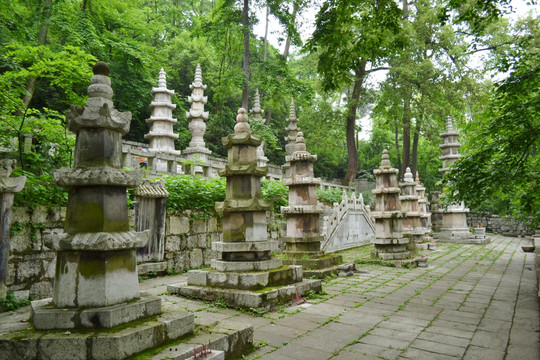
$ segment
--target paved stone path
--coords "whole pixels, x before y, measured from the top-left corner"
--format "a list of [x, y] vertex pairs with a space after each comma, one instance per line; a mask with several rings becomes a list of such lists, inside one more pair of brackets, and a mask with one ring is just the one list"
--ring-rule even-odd
[[[220, 307], [220, 303], [210, 304], [166, 294], [166, 285], [183, 280], [185, 275], [150, 279], [141, 282], [141, 290], [160, 295], [165, 306], [181, 307], [194, 312], [197, 324], [202, 325], [229, 318], [253, 324], [255, 328], [254, 339], [257, 348], [246, 359], [282, 360], [323, 359], [345, 360], [372, 359], [503, 359], [540, 360], [539, 334], [540, 312], [537, 291], [534, 253], [524, 253], [520, 247], [520, 239], [494, 236], [490, 245], [439, 244], [438, 249], [429, 255], [429, 268], [405, 269], [365, 264], [356, 266], [361, 271], [353, 276], [330, 279], [322, 286], [326, 295], [312, 297], [302, 306], [284, 306], [274, 311], [258, 316]], [[344, 257], [349, 263], [367, 254], [369, 246], [345, 252]]]

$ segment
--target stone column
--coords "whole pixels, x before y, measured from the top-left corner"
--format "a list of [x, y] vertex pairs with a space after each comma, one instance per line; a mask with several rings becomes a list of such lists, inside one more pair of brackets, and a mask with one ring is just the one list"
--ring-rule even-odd
[[12, 209], [14, 193], [22, 191], [27, 178], [23, 176], [12, 178], [10, 176], [15, 167], [16, 161], [11, 159], [2, 159], [0, 162], [0, 234], [0, 298], [5, 298], [7, 293], [7, 287], [9, 252], [10, 246], [9, 241], [10, 237], [12, 214]]
[[[199, 63], [196, 68], [194, 82], [190, 85], [190, 89], [192, 89], [192, 95], [188, 97], [188, 101], [191, 105], [190, 110], [186, 114], [187, 119], [190, 120], [189, 127], [192, 138], [188, 147], [183, 152], [186, 156], [187, 160], [195, 161], [200, 164], [206, 164], [208, 161], [208, 156], [211, 152], [205, 145], [204, 136], [206, 129], [205, 121], [207, 121], [209, 116], [208, 112], [204, 110], [204, 106], [207, 102], [207, 98], [204, 94], [204, 90], [208, 87], [202, 83], [202, 71]], [[202, 173], [203, 169], [202, 165], [194, 165], [190, 172], [191, 174], [198, 173]]]
[[[441, 240], [472, 238], [472, 235], [468, 228], [466, 214], [469, 210], [465, 208], [465, 204], [462, 202], [459, 204], [454, 204], [447, 206], [444, 210], [442, 218], [441, 235]], [[459, 134], [453, 127], [452, 121], [451, 117], [447, 117], [446, 124], [446, 131], [439, 136], [443, 138], [443, 144], [439, 145], [443, 154], [439, 159], [443, 161], [443, 167], [438, 170], [444, 174], [450, 168], [452, 164], [460, 158], [458, 151], [459, 147], [461, 146], [457, 140]]]
[[387, 150], [383, 150], [381, 165], [378, 169], [372, 170], [376, 178], [376, 187], [372, 192], [376, 197], [375, 211], [371, 213], [375, 221], [375, 229], [376, 235], [373, 241], [375, 248], [374, 257], [383, 260], [402, 260], [411, 258], [411, 253], [407, 248], [409, 244], [409, 239], [404, 237], [402, 233], [402, 219], [404, 215], [401, 209], [400, 194], [401, 191], [398, 185], [397, 175], [399, 170], [391, 167]]
[[442, 222], [443, 212], [442, 208], [439, 203], [440, 203], [440, 191], [433, 191], [430, 193], [431, 197], [430, 204], [431, 222], [432, 230], [436, 233], [440, 233], [442, 226]]
[[99, 61], [93, 68], [94, 74], [87, 92], [89, 96], [85, 107], [72, 105], [71, 110], [66, 113], [69, 129], [77, 135], [73, 169], [64, 168], [55, 172], [54, 176], [57, 184], [68, 189], [69, 194], [66, 214], [65, 233], [54, 236], [48, 240], [47, 246], [56, 250], [57, 256], [53, 302], [58, 307], [94, 307], [116, 304], [140, 298], [137, 274], [135, 249], [145, 245], [149, 234], [129, 231], [126, 188], [138, 186], [141, 176], [138, 172], [129, 172], [122, 169], [122, 136], [129, 131], [131, 112], [122, 113], [114, 109], [112, 100], [113, 92], [110, 86], [109, 69], [108, 65]]
[[432, 232], [431, 225], [431, 215], [428, 208], [428, 203], [427, 199], [425, 195], [425, 188], [420, 181], [418, 172], [417, 172], [415, 181], [416, 183], [416, 191], [418, 198], [418, 204], [420, 215], [420, 226], [424, 235], [423, 234], [423, 239], [427, 241], [432, 239], [428, 234]]
[[[286, 156], [292, 156], [295, 150], [296, 145], [296, 137], [300, 129], [297, 127], [298, 120], [296, 116], [294, 100], [291, 99], [289, 119], [288, 117], [287, 122], [287, 127], [284, 129], [287, 131], [288, 135], [284, 137], [286, 144], [285, 146]], [[283, 170], [284, 178], [290, 177], [290, 164], [287, 162], [282, 166]]]
[[280, 208], [282, 212], [287, 218], [287, 229], [285, 238], [284, 264], [290, 264], [303, 265], [305, 277], [315, 276], [320, 277], [328, 276], [330, 271], [317, 271], [325, 268], [329, 268], [342, 262], [341, 255], [331, 255], [321, 259], [324, 254], [321, 248], [321, 243], [324, 238], [320, 232], [320, 214], [324, 213], [324, 208], [317, 202], [317, 189], [320, 185], [320, 179], [314, 177], [313, 164], [318, 157], [307, 152], [302, 131], [297, 133], [295, 150], [291, 156], [286, 156], [286, 161], [290, 164], [291, 176], [283, 181], [289, 188], [289, 206]]
[[[263, 111], [261, 107], [260, 100], [260, 96], [257, 88], [254, 99], [254, 105], [251, 111], [253, 117], [253, 121], [258, 121], [264, 123], [263, 116], [262, 118]], [[264, 167], [268, 164], [268, 159], [264, 153], [264, 140], [257, 148], [257, 163], [259, 167]]]
[[150, 118], [146, 120], [151, 126], [150, 132], [144, 136], [150, 140], [149, 151], [156, 154], [160, 155], [160, 158], [156, 159], [153, 166], [157, 172], [175, 172], [176, 164], [176, 157], [180, 156], [180, 151], [176, 150], [174, 141], [178, 139], [179, 135], [174, 133], [173, 126], [177, 121], [172, 115], [172, 111], [176, 108], [176, 104], [173, 104], [171, 99], [174, 94], [174, 90], [167, 89], [166, 84], [166, 74], [162, 67], [159, 73], [158, 88], [152, 88], [152, 92], [154, 99], [149, 106], [152, 108], [152, 114]]
[[146, 246], [137, 250], [137, 261], [163, 260], [164, 256], [165, 229], [166, 215], [166, 205], [169, 194], [165, 188], [165, 184], [164, 180], [153, 181], [145, 180], [136, 190], [135, 196], [136, 200], [135, 207], [135, 231], [140, 231], [149, 230], [149, 239]]
[[401, 204], [401, 209], [404, 213], [404, 217], [402, 220], [402, 230], [404, 235], [410, 238], [409, 249], [412, 253], [416, 251], [415, 244], [419, 243], [424, 232], [422, 231], [420, 221], [420, 215], [418, 201], [418, 196], [416, 192], [416, 185], [413, 176], [409, 167], [407, 167], [404, 176], [403, 182], [398, 183], [401, 190], [400, 200]]

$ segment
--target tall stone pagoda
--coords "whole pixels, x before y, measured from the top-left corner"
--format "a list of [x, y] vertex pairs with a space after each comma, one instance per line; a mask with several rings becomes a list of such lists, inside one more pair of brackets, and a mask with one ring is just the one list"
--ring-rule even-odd
[[424, 234], [423, 237], [424, 241], [431, 240], [430, 234], [432, 230], [431, 227], [431, 215], [429, 211], [428, 205], [428, 201], [425, 195], [425, 189], [424, 185], [420, 181], [418, 172], [417, 171], [415, 180], [416, 184], [416, 191], [418, 198], [418, 207], [420, 214], [420, 226]]
[[[263, 111], [261, 107], [259, 92], [257, 88], [254, 98], [254, 105], [251, 111], [252, 115], [252, 121], [258, 121], [264, 123], [263, 115]], [[264, 141], [257, 148], [257, 161], [259, 167], [264, 167], [268, 163], [268, 159], [264, 153]]]
[[416, 183], [409, 167], [407, 166], [403, 181], [398, 184], [401, 190], [400, 200], [401, 204], [401, 209], [404, 214], [402, 221], [402, 231], [404, 235], [410, 238], [409, 248], [413, 253], [415, 250], [415, 244], [419, 243], [424, 233], [421, 228], [420, 220], [421, 216], [419, 211], [418, 196], [416, 192]]
[[[287, 135], [284, 138], [286, 142], [285, 146], [286, 156], [292, 156], [296, 148], [296, 139], [297, 135], [300, 130], [297, 125], [298, 121], [296, 114], [295, 108], [294, 99], [291, 99], [289, 118], [287, 120], [287, 125], [285, 129], [287, 131]], [[290, 165], [287, 161], [282, 167], [284, 176], [284, 178], [290, 177]]]
[[203, 84], [201, 67], [198, 63], [195, 70], [194, 82], [189, 86], [192, 91], [192, 95], [188, 97], [188, 101], [191, 105], [190, 110], [186, 112], [187, 119], [190, 120], [189, 126], [189, 130], [192, 136], [191, 140], [188, 147], [183, 152], [188, 160], [193, 160], [199, 163], [201, 165], [195, 165], [191, 171], [191, 173], [200, 173], [203, 171], [202, 164], [208, 163], [208, 155], [211, 154], [211, 150], [207, 149], [205, 144], [204, 137], [206, 130], [206, 122], [209, 116], [209, 112], [204, 111], [204, 106], [207, 102], [207, 96], [204, 96], [204, 91], [208, 86]]
[[374, 257], [383, 260], [405, 260], [411, 258], [411, 253], [408, 248], [410, 239], [402, 236], [402, 219], [404, 215], [401, 208], [400, 195], [401, 190], [398, 186], [398, 182], [397, 175], [399, 170], [391, 167], [387, 149], [383, 150], [381, 165], [379, 168], [372, 171], [376, 177], [376, 187], [372, 192], [376, 197], [376, 201], [375, 210], [371, 214], [375, 221], [375, 229], [376, 234], [373, 242], [375, 246]]
[[167, 168], [170, 161], [166, 157], [171, 157], [173, 161], [181, 152], [175, 149], [175, 142], [180, 135], [174, 133], [173, 126], [177, 121], [172, 115], [172, 111], [176, 108], [176, 104], [173, 104], [171, 99], [174, 94], [174, 90], [167, 89], [166, 80], [166, 74], [163, 68], [160, 69], [158, 81], [158, 87], [151, 88], [154, 98], [150, 105], [152, 110], [152, 114], [150, 118], [146, 120], [151, 126], [149, 133], [145, 135], [145, 139], [149, 139], [150, 143], [148, 150], [153, 153], [161, 155], [155, 159], [154, 169], [161, 172], [171, 170]]
[[[123, 359], [131, 355], [176, 339], [193, 331], [193, 315], [183, 311], [161, 317], [161, 301], [158, 297], [139, 294], [136, 254], [136, 249], [146, 244], [149, 233], [129, 231], [126, 188], [138, 186], [141, 174], [122, 170], [122, 138], [129, 130], [132, 113], [116, 111], [113, 106], [108, 65], [99, 61], [93, 68], [94, 75], [88, 90], [88, 99], [85, 107], [72, 105], [66, 116], [70, 132], [77, 134], [73, 169], [62, 168], [54, 173], [56, 184], [69, 190], [64, 233], [50, 233], [44, 240], [47, 246], [56, 250], [56, 267], [53, 298], [33, 301], [31, 314], [35, 330], [70, 329], [69, 336], [46, 339], [48, 331], [35, 332], [34, 338], [55, 349], [62, 349], [64, 358], [80, 358], [81, 354], [90, 359]], [[38, 345], [28, 351], [24, 359], [37, 358], [36, 353], [42, 354], [48, 350]], [[135, 320], [140, 320], [134, 325], [128, 325]], [[114, 328], [125, 323], [121, 329]], [[15, 337], [10, 341], [17, 342]]]
[[223, 241], [212, 243], [212, 248], [219, 256], [211, 261], [212, 270], [192, 270], [188, 272], [187, 285], [169, 286], [168, 290], [182, 295], [209, 300], [221, 298], [233, 306], [248, 308], [269, 308], [280, 303], [291, 300], [297, 293], [301, 295], [309, 290], [320, 291], [321, 283], [317, 280], [302, 280], [302, 266], [283, 266], [281, 259], [273, 258], [271, 253], [277, 250], [277, 242], [268, 239], [266, 217], [266, 211], [272, 207], [271, 201], [262, 200], [260, 180], [267, 172], [267, 168], [257, 167], [256, 149], [262, 141], [251, 132], [246, 109], [239, 109], [234, 133], [222, 139], [223, 144], [228, 150], [228, 164], [219, 174], [227, 179], [225, 202], [216, 203], [216, 209], [223, 213]]
[[[443, 212], [440, 236], [440, 241], [450, 241], [468, 238], [472, 238], [472, 235], [468, 229], [466, 215], [469, 210], [465, 208], [464, 201], [459, 204], [453, 204], [446, 207]], [[444, 174], [451, 166], [455, 162], [460, 158], [458, 150], [461, 145], [457, 140], [459, 133], [454, 129], [451, 117], [447, 117], [446, 124], [446, 131], [439, 135], [443, 140], [443, 144], [440, 145], [443, 155], [438, 158], [443, 161], [443, 166], [439, 171]]]
[[320, 179], [314, 178], [313, 163], [317, 160], [317, 156], [309, 153], [306, 149], [303, 133], [298, 131], [294, 153], [286, 157], [286, 161], [290, 164], [291, 176], [283, 181], [289, 188], [289, 206], [280, 208], [287, 219], [287, 228], [285, 241], [284, 264], [302, 265], [305, 277], [313, 277], [323, 278], [338, 270], [334, 266], [342, 263], [342, 257], [338, 255], [325, 255], [321, 248], [323, 237], [320, 233], [320, 214], [324, 212], [324, 208], [317, 201], [317, 189], [320, 185]]

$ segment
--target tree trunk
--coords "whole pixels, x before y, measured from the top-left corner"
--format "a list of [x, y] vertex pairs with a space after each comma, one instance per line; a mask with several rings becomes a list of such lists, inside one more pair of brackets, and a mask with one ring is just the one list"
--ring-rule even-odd
[[397, 169], [401, 169], [401, 158], [400, 154], [401, 154], [399, 147], [399, 129], [397, 121], [396, 120], [395, 127], [395, 136], [394, 141], [395, 139], [395, 145], [397, 157]]
[[264, 49], [263, 62], [266, 62], [267, 58], [268, 48], [268, 36], [269, 18], [269, 9], [267, 5], [266, 10], [266, 19], [265, 28], [264, 45]]
[[411, 162], [411, 171], [413, 175], [413, 177], [416, 177], [417, 168], [418, 152], [418, 147], [419, 137], [420, 127], [422, 119], [420, 115], [416, 120], [413, 137], [412, 151]]
[[249, 45], [249, 37], [250, 33], [249, 28], [249, 0], [244, 0], [242, 22], [243, 27], [244, 43], [243, 74], [244, 72], [244, 83], [242, 95], [242, 107], [247, 111], [249, 107], [249, 62], [250, 58]]
[[366, 75], [366, 65], [367, 61], [365, 59], [361, 59], [360, 63], [355, 72], [355, 81], [352, 94], [348, 106], [348, 110], [346, 126], [346, 135], [348, 159], [348, 166], [344, 181], [344, 185], [349, 185], [354, 182], [358, 171], [358, 155], [355, 138], [356, 115], [359, 101], [363, 86], [363, 82]]
[[409, 167], [410, 155], [410, 123], [411, 119], [410, 100], [410, 90], [406, 84], [403, 108], [403, 144], [402, 165], [399, 176], [400, 179], [403, 179], [404, 174], [407, 167]]

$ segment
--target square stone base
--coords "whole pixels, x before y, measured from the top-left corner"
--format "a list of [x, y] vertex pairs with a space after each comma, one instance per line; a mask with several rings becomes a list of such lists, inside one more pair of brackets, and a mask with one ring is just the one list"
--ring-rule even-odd
[[194, 331], [194, 315], [184, 310], [175, 310], [142, 322], [136, 322], [130, 325], [106, 330], [75, 330], [63, 332], [55, 332], [35, 330], [26, 330], [0, 335], [0, 358], [17, 360], [44, 359], [97, 360], [121, 360], [151, 348], [157, 347], [191, 333]]
[[283, 259], [283, 263], [289, 265], [301, 265], [303, 269], [303, 274], [304, 278], [310, 278], [323, 279], [328, 276], [339, 273], [337, 266], [343, 263], [342, 255], [330, 254], [319, 258], [309, 259], [295, 258], [291, 258]]
[[110, 328], [136, 320], [160, 314], [161, 312], [161, 299], [157, 297], [147, 295], [135, 301], [109, 306], [89, 308], [59, 308], [54, 305], [51, 298], [33, 301], [31, 304], [31, 317], [35, 328], [39, 330], [65, 329], [88, 328]]
[[220, 299], [226, 302], [229, 306], [239, 308], [268, 310], [281, 304], [291, 302], [297, 294], [304, 295], [309, 291], [320, 292], [322, 289], [321, 281], [309, 279], [289, 285], [278, 287], [268, 288], [256, 291], [216, 288], [188, 285], [186, 282], [177, 284], [168, 285], [167, 291], [184, 296], [210, 301], [215, 301]]

